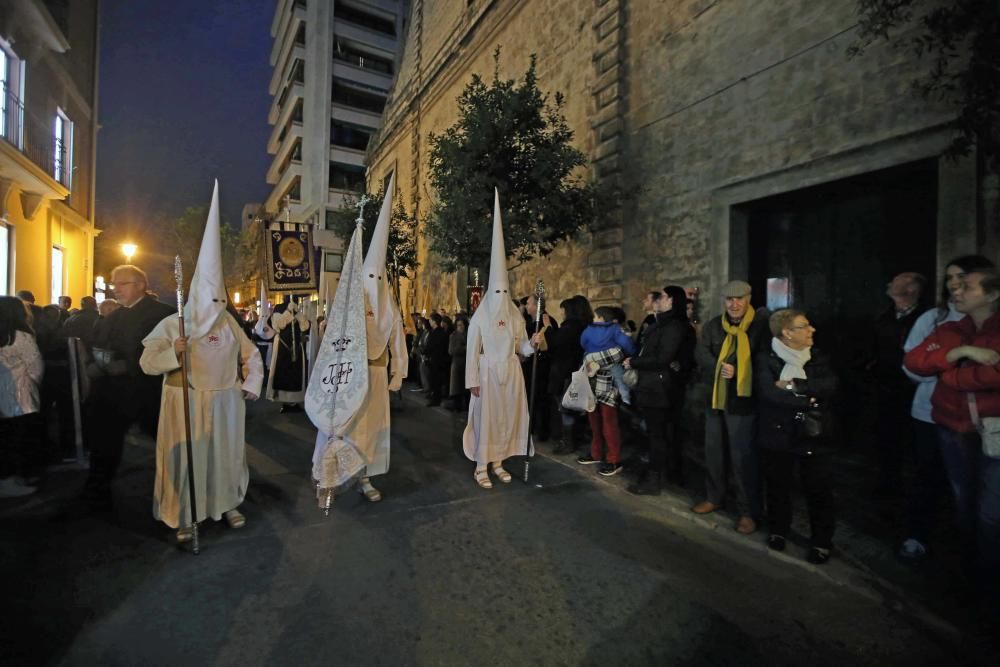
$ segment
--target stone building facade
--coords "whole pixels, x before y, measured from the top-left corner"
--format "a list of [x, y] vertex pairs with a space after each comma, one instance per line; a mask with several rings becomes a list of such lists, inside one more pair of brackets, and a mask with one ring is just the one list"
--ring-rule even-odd
[[[456, 122], [456, 99], [472, 74], [492, 75], [494, 48], [501, 46], [500, 77], [517, 78], [526, 70], [530, 53], [537, 54], [540, 89], [563, 94], [576, 146], [591, 158], [593, 178], [619, 180], [631, 193], [619, 211], [596, 232], [562, 245], [551, 255], [516, 268], [510, 275], [514, 294], [528, 294], [538, 277], [544, 279], [554, 300], [582, 292], [598, 303], [622, 303], [638, 321], [637, 307], [645, 290], [671, 283], [701, 288], [703, 317], [720, 311], [715, 293], [730, 278], [749, 278], [755, 287], [755, 301], [845, 310], [856, 319], [881, 306], [886, 280], [896, 271], [917, 270], [935, 276], [949, 256], [997, 248], [996, 225], [986, 213], [991, 190], [974, 156], [956, 161], [941, 157], [953, 134], [954, 109], [919, 98], [910, 87], [926, 66], [909, 53], [879, 44], [852, 60], [846, 52], [857, 36], [856, 1], [648, 0], [412, 0], [402, 60], [383, 119], [383, 130], [369, 148], [369, 183], [381, 183], [392, 170], [407, 208], [421, 218], [430, 208], [428, 136]], [[420, 239], [421, 268], [413, 282], [402, 287], [410, 311], [463, 306], [466, 277], [442, 274]]]

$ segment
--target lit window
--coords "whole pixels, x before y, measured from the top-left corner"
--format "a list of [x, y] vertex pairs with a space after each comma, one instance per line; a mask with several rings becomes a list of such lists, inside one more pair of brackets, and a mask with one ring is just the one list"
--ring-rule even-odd
[[64, 270], [64, 250], [56, 246], [52, 246], [51, 265], [52, 274], [51, 283], [51, 298], [50, 303], [57, 303], [59, 298], [64, 292], [63, 288]]
[[71, 179], [72, 167], [73, 124], [65, 113], [60, 108], [56, 113], [54, 128], [54, 176], [57, 181], [69, 188]]
[[23, 63], [12, 50], [8, 42], [0, 38], [0, 137], [19, 148], [22, 148], [22, 134], [23, 106], [21, 100], [23, 96], [22, 84], [24, 76]]
[[0, 296], [10, 296], [10, 275], [11, 233], [10, 227], [4, 223], [0, 221]]

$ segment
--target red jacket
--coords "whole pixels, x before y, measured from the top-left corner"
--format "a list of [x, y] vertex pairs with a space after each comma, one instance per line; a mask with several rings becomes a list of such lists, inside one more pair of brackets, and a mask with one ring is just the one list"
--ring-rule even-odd
[[957, 365], [947, 362], [946, 355], [954, 348], [965, 345], [987, 348], [1000, 351], [1000, 313], [996, 313], [985, 322], [978, 332], [971, 318], [967, 316], [963, 320], [941, 324], [919, 345], [906, 354], [904, 361], [906, 368], [918, 375], [926, 376], [937, 375], [939, 380], [932, 396], [932, 416], [935, 422], [957, 432], [970, 432], [975, 430], [969, 410], [968, 393], [974, 391], [980, 417], [1000, 417], [1000, 366], [983, 366], [965, 359]]

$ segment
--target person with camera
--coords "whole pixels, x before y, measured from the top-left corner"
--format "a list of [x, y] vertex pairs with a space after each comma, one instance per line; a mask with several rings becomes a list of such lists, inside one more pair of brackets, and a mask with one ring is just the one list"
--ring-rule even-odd
[[768, 547], [777, 551], [784, 551], [792, 519], [791, 489], [796, 466], [809, 513], [811, 532], [807, 560], [815, 565], [829, 561], [835, 525], [834, 505], [825, 458], [818, 448], [829, 438], [823, 413], [837, 388], [837, 380], [826, 357], [813, 349], [814, 328], [801, 310], [783, 309], [770, 315], [769, 324], [773, 337], [770, 350], [759, 352], [754, 363], [755, 390], [759, 401], [759, 425], [758, 438], [763, 457], [769, 532]]

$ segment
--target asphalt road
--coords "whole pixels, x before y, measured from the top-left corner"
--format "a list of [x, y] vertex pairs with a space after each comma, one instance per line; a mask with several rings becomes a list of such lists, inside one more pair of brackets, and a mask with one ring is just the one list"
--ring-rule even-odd
[[308, 479], [314, 432], [304, 415], [278, 415], [273, 405], [258, 403], [247, 422], [252, 484], [243, 508], [249, 523], [239, 531], [217, 524], [204, 527], [199, 557], [178, 549], [169, 530], [151, 519], [153, 443], [142, 439], [130, 446], [117, 487], [114, 513], [67, 519], [62, 510], [83, 481], [79, 471], [54, 475], [45, 494], [30, 501], [0, 505], [0, 561], [6, 619], [0, 626], [0, 660], [4, 664], [131, 665], [217, 664], [222, 665], [784, 665], [924, 664], [990, 662], [967, 644], [816, 573], [747, 548], [603, 482], [592, 470], [536, 456], [529, 486], [519, 481], [487, 491], [477, 488], [458, 442], [464, 425], [443, 412], [407, 405], [395, 408], [391, 473], [376, 482], [386, 499], [371, 505], [354, 492], [337, 498], [329, 518], [318, 510]]

